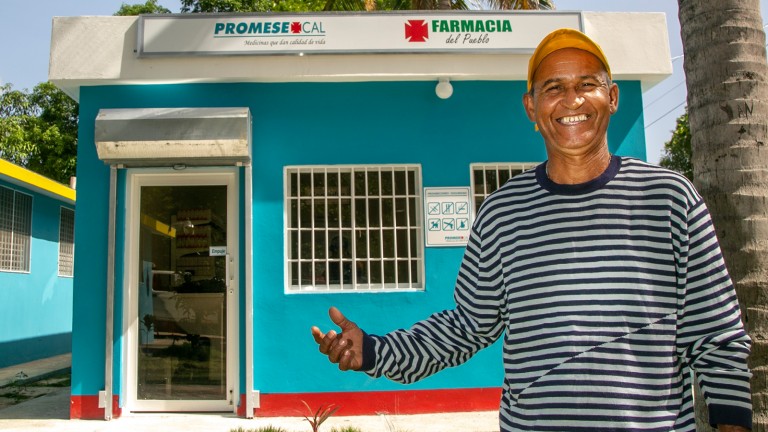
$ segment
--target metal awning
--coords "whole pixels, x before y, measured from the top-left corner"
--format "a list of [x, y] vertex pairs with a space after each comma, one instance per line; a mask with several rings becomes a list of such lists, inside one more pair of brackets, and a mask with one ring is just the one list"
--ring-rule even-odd
[[231, 165], [250, 162], [250, 151], [251, 123], [249, 109], [244, 107], [227, 108], [151, 108], [129, 109], [103, 109], [99, 111], [95, 123], [95, 143], [99, 159], [106, 163], [130, 166], [169, 166], [177, 164], [192, 165]]

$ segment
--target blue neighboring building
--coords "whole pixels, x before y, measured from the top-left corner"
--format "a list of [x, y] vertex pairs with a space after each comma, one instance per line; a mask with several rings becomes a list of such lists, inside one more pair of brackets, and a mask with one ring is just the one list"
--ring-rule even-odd
[[4, 160], [0, 160], [0, 368], [71, 352], [72, 327], [75, 191], [71, 188]]

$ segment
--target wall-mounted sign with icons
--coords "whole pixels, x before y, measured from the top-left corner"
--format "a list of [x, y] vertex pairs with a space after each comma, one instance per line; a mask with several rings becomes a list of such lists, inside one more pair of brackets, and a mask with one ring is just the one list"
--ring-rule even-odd
[[424, 189], [425, 233], [425, 246], [465, 246], [468, 241], [472, 220], [472, 214], [469, 187], [432, 187]]

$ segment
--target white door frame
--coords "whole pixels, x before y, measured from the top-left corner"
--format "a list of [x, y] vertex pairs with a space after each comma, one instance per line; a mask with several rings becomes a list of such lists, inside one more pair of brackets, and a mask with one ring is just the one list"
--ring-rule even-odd
[[[128, 412], [145, 411], [169, 412], [174, 411], [197, 412], [237, 412], [240, 392], [238, 387], [239, 355], [239, 335], [238, 326], [240, 309], [239, 304], [239, 192], [238, 171], [236, 167], [191, 168], [176, 170], [169, 168], [158, 168], [126, 169], [126, 189], [125, 246], [123, 280], [123, 363], [121, 373], [121, 387], [126, 398], [124, 410]], [[226, 400], [177, 400], [149, 401], [137, 399], [137, 359], [139, 323], [138, 318], [138, 267], [139, 256], [140, 210], [139, 199], [142, 186], [192, 186], [227, 185], [227, 244], [230, 282], [227, 289], [226, 372]]]

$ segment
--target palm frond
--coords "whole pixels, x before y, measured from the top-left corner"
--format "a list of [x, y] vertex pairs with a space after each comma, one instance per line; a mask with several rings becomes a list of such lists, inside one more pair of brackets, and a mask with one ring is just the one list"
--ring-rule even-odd
[[325, 5], [323, 9], [325, 11], [365, 11], [365, 5], [364, 1], [360, 0], [327, 0]]
[[556, 10], [553, 0], [470, 0], [475, 8], [486, 10]]

